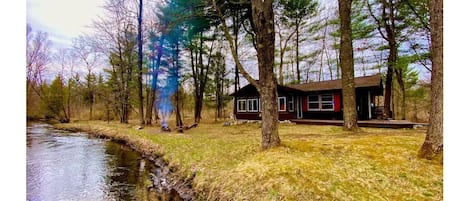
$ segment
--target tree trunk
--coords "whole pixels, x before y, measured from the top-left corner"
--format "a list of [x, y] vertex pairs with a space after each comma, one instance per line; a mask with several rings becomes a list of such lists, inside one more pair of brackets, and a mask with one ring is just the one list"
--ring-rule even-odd
[[425, 140], [419, 151], [419, 156], [423, 158], [432, 159], [439, 157], [442, 157], [443, 151], [443, 0], [430, 0], [430, 15], [431, 37], [432, 70], [431, 89], [431, 100], [432, 106], [430, 110], [430, 119], [429, 126]]
[[[336, 59], [335, 59], [337, 63], [336, 64], [337, 68], [336, 69], [336, 79], [341, 79], [341, 70], [340, 61]], [[335, 50], [336, 58], [339, 57], [339, 51]]]
[[[234, 48], [236, 52], [236, 56], [238, 52], [238, 34], [240, 26], [238, 11], [237, 9], [234, 16], [233, 17], [234, 28], [233, 26], [234, 38]], [[236, 92], [240, 89], [239, 74], [239, 67], [237, 63], [235, 63], [235, 84], [234, 82], [235, 87], [234, 91]]]
[[178, 86], [176, 93], [176, 127], [180, 128], [183, 127], [183, 123], [180, 110], [180, 101], [179, 88]]
[[[399, 72], [396, 77], [397, 77], [397, 81], [399, 85], [400, 93], [400, 112], [399, 119], [401, 120], [405, 120], [406, 118], [406, 105], [405, 84], [402, 78], [402, 72]], [[403, 70], [398, 70], [401, 71]]]
[[[327, 26], [325, 26], [324, 29], [323, 36], [321, 40], [322, 42], [322, 47], [320, 59], [320, 67], [319, 71], [322, 71], [323, 67], [324, 60], [323, 62], [323, 60], [325, 52], [327, 52], [326, 43], [327, 30]], [[326, 18], [326, 22], [328, 20], [327, 16]], [[321, 80], [319, 77], [319, 81]]]
[[198, 52], [199, 59], [198, 60], [197, 68], [199, 69], [194, 76], [198, 78], [198, 82], [194, 84], [196, 84], [197, 85], [195, 93], [195, 102], [194, 115], [195, 123], [200, 123], [201, 117], [201, 112], [203, 101], [203, 71], [204, 67], [203, 60], [203, 34], [204, 33], [200, 32], [200, 41]]
[[339, 57], [342, 71], [343, 112], [344, 124], [342, 129], [349, 131], [357, 131], [358, 129], [357, 119], [356, 102], [355, 94], [354, 77], [353, 49], [352, 42], [351, 17], [351, 8], [352, 0], [339, 0], [340, 29], [341, 31], [340, 53]]
[[132, 64], [135, 64], [133, 60], [132, 61], [132, 56], [129, 52], [125, 55], [127, 56], [127, 60], [125, 68], [126, 72], [125, 73], [126, 78], [124, 88], [124, 110], [123, 123], [129, 123], [129, 118], [131, 106], [130, 103], [130, 86], [132, 79]]
[[212, 4], [216, 10], [217, 14], [221, 21], [224, 34], [229, 43], [231, 52], [234, 60], [239, 67], [240, 73], [248, 80], [250, 84], [254, 85], [259, 93], [262, 105], [261, 109], [262, 121], [262, 148], [266, 149], [278, 146], [280, 145], [280, 139], [278, 133], [278, 119], [277, 88], [274, 70], [275, 32], [274, 27], [273, 4], [272, 0], [255, 0], [251, 1], [251, 15], [252, 19], [250, 22], [256, 37], [255, 37], [257, 46], [256, 50], [258, 59], [259, 81], [256, 81], [253, 77], [249, 75], [240, 62], [238, 54], [235, 50], [232, 36], [228, 33], [228, 28], [216, 0], [212, 0]]
[[[390, 54], [388, 58], [388, 67], [386, 75], [385, 88], [384, 112], [383, 115], [385, 119], [389, 118], [393, 118], [395, 115], [391, 114], [391, 101], [392, 95], [391, 97], [393, 87], [393, 83], [394, 75], [393, 77], [394, 72], [395, 64], [397, 60], [397, 46], [394, 37], [392, 37], [393, 42], [389, 42], [390, 48]], [[390, 35], [394, 35], [392, 34], [387, 34]]]
[[280, 60], [278, 72], [279, 76], [279, 83], [280, 85], [284, 85], [284, 81], [283, 68], [283, 62], [284, 50], [280, 50]]
[[146, 116], [146, 122], [144, 122], [148, 125], [151, 125], [152, 123], [152, 113], [154, 105], [155, 95], [155, 90], [150, 88], [148, 88], [147, 91], [147, 102], [146, 113], [145, 118]]
[[387, 16], [385, 11], [383, 11], [382, 18], [385, 19], [389, 19], [389, 21], [385, 22], [385, 28], [387, 35], [387, 39], [390, 51], [388, 58], [388, 67], [386, 77], [385, 87], [385, 91], [384, 110], [383, 115], [385, 119], [390, 118], [394, 118], [392, 117], [396, 116], [391, 114], [391, 95], [393, 87], [393, 75], [395, 70], [395, 66], [397, 61], [398, 47], [395, 36], [395, 30], [396, 30], [394, 22], [395, 21], [394, 16], [394, 4], [392, 1], [387, 3], [383, 3], [383, 10], [386, 10], [387, 7], [389, 9]]
[[[156, 96], [157, 83], [158, 77], [158, 71], [160, 67], [162, 54], [163, 54], [163, 47], [164, 37], [162, 34], [159, 39], [159, 41], [157, 51], [156, 63], [153, 63], [152, 70], [151, 88], [149, 100], [147, 100], [148, 104], [147, 103], [146, 116], [146, 124], [151, 126], [152, 122], [152, 113]], [[155, 120], [156, 120], [158, 116], [155, 106]]]
[[333, 70], [332, 66], [331, 61], [329, 58], [329, 55], [326, 50], [326, 56], [328, 63], [329, 70], [330, 76], [330, 80], [333, 80]]
[[217, 120], [222, 118], [223, 106], [223, 83], [225, 72], [225, 68], [224, 61], [221, 60], [225, 59], [222, 56], [220, 51], [219, 50], [216, 54], [215, 59], [216, 59], [214, 63], [215, 72], [216, 96], [216, 117], [215, 119]]
[[258, 65], [259, 67], [259, 85], [258, 89], [262, 105], [262, 148], [266, 149], [278, 146], [280, 145], [280, 139], [278, 133], [278, 100], [276, 80], [273, 68], [274, 64], [275, 39], [274, 24], [274, 16], [272, 4], [272, 0], [252, 0], [252, 7], [253, 27], [256, 33]]
[[[284, 85], [284, 72], [283, 68], [285, 52], [287, 48], [288, 43], [291, 38], [294, 34], [295, 32], [290, 33], [290, 34], [286, 39], [282, 45], [282, 42], [283, 38], [281, 32], [280, 34], [280, 31], [278, 32], [279, 38], [280, 57], [279, 70], [278, 68], [279, 79], [278, 81], [280, 85]], [[278, 28], [280, 29], [280, 27]]]
[[89, 120], [92, 120], [93, 107], [91, 102], [90, 104], [89, 111]]
[[88, 71], [88, 76], [87, 85], [88, 95], [87, 93], [89, 104], [89, 120], [92, 120], [93, 108], [94, 98], [93, 89], [92, 91], [91, 86], [92, 76], [91, 71]]
[[142, 1], [144, 0], [139, 0], [139, 4], [138, 23], [138, 34], [137, 38], [138, 46], [138, 92], [139, 112], [140, 124], [145, 124], [144, 113], [143, 107], [144, 107], [143, 98], [143, 94], [142, 73], [143, 57], [142, 42]]
[[179, 66], [179, 51], [180, 53], [179, 46], [179, 42], [176, 42], [176, 59], [175, 57], [176, 63], [176, 75], [177, 79], [176, 97], [176, 126], [179, 128], [183, 127], [183, 123], [181, 115], [180, 108], [179, 87]]
[[71, 105], [70, 107], [71, 103], [71, 79], [73, 78], [69, 78], [68, 82], [68, 86], [66, 87], [68, 87], [67, 100], [67, 112], [69, 117], [71, 118], [71, 107], [70, 109]]
[[299, 55], [299, 23], [298, 19], [295, 23], [296, 40], [296, 69], [297, 79], [297, 83], [300, 83], [301, 81], [301, 76], [299, 64], [300, 60]]
[[219, 66], [216, 66], [215, 75], [215, 82], [216, 88], [215, 92], [216, 100], [216, 110], [215, 121], [217, 121], [217, 119], [221, 117], [221, 100], [220, 102], [221, 96], [221, 86], [220, 71]]

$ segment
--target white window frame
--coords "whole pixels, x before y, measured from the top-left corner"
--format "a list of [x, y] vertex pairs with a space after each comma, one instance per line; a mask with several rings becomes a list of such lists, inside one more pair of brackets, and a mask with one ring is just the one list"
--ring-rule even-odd
[[[246, 111], [247, 107], [247, 104], [246, 99], [238, 99], [237, 102], [237, 112], [246, 112], [247, 110]], [[243, 110], [240, 109], [241, 102], [244, 102], [245, 109]]]
[[[334, 111], [334, 95], [332, 94], [321, 94], [320, 97], [320, 105], [321, 111]], [[323, 103], [330, 103], [332, 106], [332, 108], [328, 109], [323, 109]], [[323, 96], [331, 96], [331, 101], [326, 101], [322, 100]]]
[[[307, 98], [307, 103], [308, 111], [320, 111], [321, 109], [320, 99], [320, 95], [316, 94], [311, 94], [312, 95], [308, 95]], [[310, 108], [310, 103], [318, 103], [318, 108]], [[318, 97], [318, 101], [312, 101], [310, 100], [310, 96], [314, 96], [315, 95]]]
[[[286, 97], [282, 96], [283, 97], [278, 97], [278, 111], [283, 112], [285, 112], [287, 109], [287, 102]], [[285, 107], [282, 111], [281, 108], [280, 99], [283, 99], [284, 101]]]
[[[334, 95], [332, 94], [312, 94], [307, 96], [308, 100], [308, 111], [334, 111], [335, 107], [334, 109]], [[332, 108], [328, 109], [322, 109], [323, 103], [330, 103], [332, 106]], [[331, 96], [332, 100], [330, 101], [323, 101], [323, 96]], [[312, 96], [315, 95], [318, 97], [318, 101], [310, 101], [310, 96]], [[310, 108], [310, 103], [318, 103], [318, 108]]]
[[[249, 112], [258, 112], [259, 110], [259, 106], [258, 102], [259, 103], [258, 99], [247, 99], [247, 106], [246, 111]], [[254, 108], [254, 104], [256, 105], [256, 109], [252, 109]]]
[[289, 112], [293, 112], [295, 110], [294, 97], [295, 96], [291, 96], [289, 100], [287, 102], [287, 107]]

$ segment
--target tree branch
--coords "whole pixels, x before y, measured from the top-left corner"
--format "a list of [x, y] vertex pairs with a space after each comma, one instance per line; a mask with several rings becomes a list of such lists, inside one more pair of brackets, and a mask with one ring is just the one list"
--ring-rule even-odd
[[[369, 0], [367, 0], [367, 6], [370, 14], [375, 21], [377, 25], [377, 29], [382, 37], [384, 39], [389, 42], [389, 40], [384, 34], [381, 29], [382, 29], [381, 22], [373, 13], [371, 7], [370, 2], [369, 4]], [[383, 3], [383, 12], [385, 12], [385, 8]]]
[[412, 11], [417, 17], [424, 28], [429, 32], [430, 32], [430, 28], [428, 23], [424, 20], [422, 16], [417, 13], [415, 9], [411, 4], [409, 1], [410, 0], [404, 0], [404, 1], [409, 7]]
[[224, 33], [225, 38], [228, 40], [230, 47], [231, 52], [234, 60], [244, 78], [248, 80], [249, 83], [253, 85], [257, 88], [261, 88], [260, 87], [257, 81], [251, 76], [249, 74], [241, 63], [239, 59], [239, 57], [234, 47], [234, 42], [232, 37], [229, 33], [228, 28], [221, 12], [220, 9], [216, 3], [216, 0], [212, 0], [212, 4], [221, 22], [221, 27]]

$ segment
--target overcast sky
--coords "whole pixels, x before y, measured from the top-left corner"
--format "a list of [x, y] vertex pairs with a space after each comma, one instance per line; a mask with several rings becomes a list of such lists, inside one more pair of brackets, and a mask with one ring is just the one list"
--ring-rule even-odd
[[89, 33], [92, 29], [87, 28], [103, 9], [101, 7], [105, 0], [27, 0], [26, 21], [32, 26], [33, 30], [39, 30], [47, 32], [49, 34], [49, 38], [53, 43], [53, 45], [62, 47], [71, 45], [71, 42], [73, 38], [78, 36], [83, 33]]

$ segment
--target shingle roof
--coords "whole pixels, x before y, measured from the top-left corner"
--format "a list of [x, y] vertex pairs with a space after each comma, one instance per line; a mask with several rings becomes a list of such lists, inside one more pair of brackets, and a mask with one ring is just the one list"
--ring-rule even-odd
[[[314, 82], [301, 84], [285, 85], [287, 86], [278, 85], [278, 90], [281, 90], [291, 92], [297, 92], [299, 93], [304, 92], [321, 91], [334, 90], [338, 90], [342, 89], [342, 80], [330, 80], [326, 81]], [[355, 88], [376, 87], [382, 88], [381, 79], [381, 75], [377, 73], [376, 75], [360, 77], [355, 77]], [[248, 84], [240, 89], [240, 90], [234, 93], [230, 94], [230, 96], [237, 96], [241, 94], [244, 94], [250, 91], [254, 91], [258, 93], [253, 84]]]
[[[243, 87], [239, 90], [238, 91], [231, 94], [229, 95], [232, 96], [237, 96], [240, 94], [252, 93], [253, 91], [256, 93], [258, 93], [257, 90], [254, 85], [250, 84], [247, 85]], [[303, 91], [287, 86], [277, 85], [277, 89], [278, 91], [289, 92], [293, 92], [300, 93]]]
[[[340, 80], [328, 80], [330, 81], [313, 82], [309, 83], [299, 84], [287, 85], [287, 88], [288, 87], [303, 91], [319, 91], [332, 90], [341, 89], [342, 87], [342, 81]], [[376, 74], [376, 75], [360, 77], [356, 77], [355, 80], [355, 88], [374, 87], [381, 87], [381, 76], [380, 74]]]

